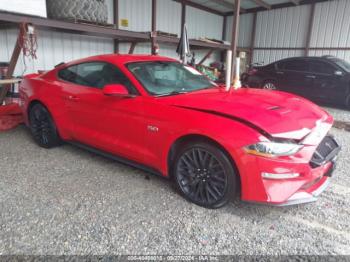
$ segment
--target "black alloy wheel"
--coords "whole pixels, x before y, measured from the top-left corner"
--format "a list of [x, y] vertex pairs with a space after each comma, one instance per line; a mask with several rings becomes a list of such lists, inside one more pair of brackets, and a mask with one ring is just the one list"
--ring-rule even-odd
[[61, 139], [60, 139], [55, 125], [48, 110], [41, 104], [36, 104], [31, 108], [29, 113], [30, 129], [33, 137], [36, 143], [40, 146], [44, 148], [52, 148], [57, 146], [61, 144]]
[[175, 164], [175, 178], [177, 186], [180, 191], [187, 199], [196, 204], [208, 208], [218, 208], [226, 204], [229, 200], [233, 199], [235, 192], [236, 194], [237, 176], [235, 170], [232, 165], [231, 162], [223, 151], [215, 146], [208, 143], [200, 143], [186, 146], [178, 155]]

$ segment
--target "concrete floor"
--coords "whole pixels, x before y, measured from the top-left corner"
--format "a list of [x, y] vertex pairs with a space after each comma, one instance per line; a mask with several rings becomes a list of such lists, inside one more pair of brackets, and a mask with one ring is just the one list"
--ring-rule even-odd
[[329, 187], [316, 203], [283, 208], [255, 205], [236, 201], [219, 210], [208, 210], [189, 203], [176, 193], [168, 180], [152, 176], [150, 180], [145, 179], [146, 173], [87, 152], [69, 145], [50, 150], [43, 149], [34, 144], [26, 128], [22, 126], [11, 131], [0, 134], [0, 254], [68, 255], [109, 254], [245, 254], [257, 255], [278, 254], [350, 254], [350, 210], [349, 206], [350, 192], [350, 133], [337, 129], [331, 130], [343, 146], [336, 171]]

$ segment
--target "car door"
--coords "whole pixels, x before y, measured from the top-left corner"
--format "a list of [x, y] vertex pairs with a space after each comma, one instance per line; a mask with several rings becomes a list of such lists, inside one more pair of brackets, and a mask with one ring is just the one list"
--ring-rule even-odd
[[330, 63], [324, 61], [316, 60], [311, 60], [308, 62], [309, 66], [309, 71], [306, 77], [312, 79], [313, 84], [312, 87], [312, 99], [326, 102], [343, 101], [345, 93], [341, 80], [343, 72], [338, 68]]
[[[77, 65], [73, 69], [77, 75], [71, 83], [63, 83], [63, 92], [66, 99], [71, 121], [73, 128], [72, 138], [81, 143], [86, 144], [95, 148], [125, 157], [135, 161], [142, 162], [147, 155], [144, 138], [146, 130], [145, 120], [142, 116], [143, 106], [143, 97], [136, 95], [136, 91], [128, 79], [121, 72], [116, 66], [103, 62], [90, 62]], [[103, 92], [103, 87], [109, 84], [123, 84], [134, 97], [130, 98], [109, 96], [105, 96]]]
[[278, 64], [278, 69], [276, 73], [278, 81], [278, 89], [288, 92], [307, 97], [309, 92], [308, 87], [308, 79], [305, 78], [305, 73], [307, 70], [307, 65], [305, 59], [291, 59], [283, 61]]

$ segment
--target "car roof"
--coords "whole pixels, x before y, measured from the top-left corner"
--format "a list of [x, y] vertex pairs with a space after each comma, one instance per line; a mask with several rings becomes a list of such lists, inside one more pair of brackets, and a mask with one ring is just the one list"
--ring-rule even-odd
[[273, 62], [273, 64], [285, 61], [296, 60], [314, 60], [329, 61], [333, 61], [331, 60], [337, 57], [327, 55], [329, 56], [305, 56], [295, 57], [291, 57], [283, 59]]
[[67, 66], [86, 62], [103, 61], [108, 62], [114, 64], [126, 64], [132, 62], [136, 62], [157, 61], [162, 61], [177, 62], [177, 60], [167, 57], [155, 55], [134, 55], [126, 54], [104, 54], [106, 55], [101, 55], [93, 56], [77, 60], [72, 61], [67, 63], [64, 63], [64, 66]]

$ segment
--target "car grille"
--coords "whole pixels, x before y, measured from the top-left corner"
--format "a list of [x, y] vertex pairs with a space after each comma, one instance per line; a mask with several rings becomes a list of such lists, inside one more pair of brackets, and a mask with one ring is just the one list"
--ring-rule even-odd
[[326, 136], [319, 145], [316, 150], [310, 162], [311, 167], [315, 168], [325, 164], [325, 163], [333, 160], [340, 150], [340, 147], [336, 141], [332, 136]]

